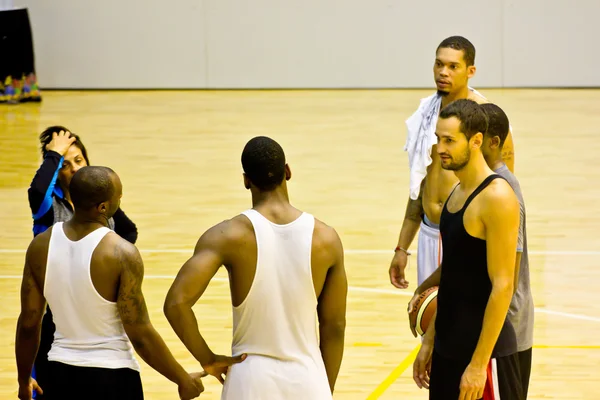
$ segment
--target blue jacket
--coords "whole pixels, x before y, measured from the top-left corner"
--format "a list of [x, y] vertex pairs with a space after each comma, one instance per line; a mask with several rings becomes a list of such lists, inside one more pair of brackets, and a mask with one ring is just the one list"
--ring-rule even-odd
[[[73, 214], [73, 210], [69, 202], [64, 198], [64, 194], [57, 182], [59, 171], [63, 163], [63, 158], [59, 153], [52, 151], [48, 151], [28, 190], [29, 203], [33, 215], [33, 230], [34, 236], [45, 231], [55, 223], [60, 222], [65, 222], [70, 219]], [[132, 243], [136, 242], [138, 234], [136, 225], [127, 217], [123, 211], [119, 208], [109, 222], [109, 227], [126, 240]]]

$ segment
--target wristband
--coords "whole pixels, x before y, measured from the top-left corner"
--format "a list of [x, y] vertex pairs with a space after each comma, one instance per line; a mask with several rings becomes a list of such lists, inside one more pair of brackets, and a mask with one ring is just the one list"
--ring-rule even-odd
[[410, 256], [411, 254], [412, 253], [407, 250], [399, 246], [397, 246], [394, 251], [394, 252], [401, 251], [407, 254], [407, 256]]

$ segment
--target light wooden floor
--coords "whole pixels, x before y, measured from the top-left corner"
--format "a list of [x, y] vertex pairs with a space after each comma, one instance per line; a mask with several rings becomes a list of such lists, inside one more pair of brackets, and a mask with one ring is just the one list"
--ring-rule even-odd
[[[19, 309], [18, 291], [24, 252], [32, 236], [26, 190], [40, 162], [37, 134], [49, 124], [62, 124], [82, 135], [93, 163], [110, 166], [120, 175], [124, 185], [123, 208], [139, 227], [139, 246], [145, 259], [147, 279], [144, 286], [154, 324], [182, 363], [191, 370], [198, 368], [168, 326], [161, 309], [166, 290], [200, 234], [210, 226], [249, 207], [251, 198], [242, 185], [240, 155], [246, 141], [256, 135], [269, 135], [284, 145], [293, 173], [290, 189], [292, 203], [335, 226], [344, 241], [350, 285], [346, 352], [336, 390], [335, 399], [366, 399], [419, 343], [407, 329], [406, 305], [408, 292], [394, 289], [388, 282], [387, 269], [399, 231], [407, 196], [407, 156], [402, 150], [405, 138], [404, 121], [429, 91], [379, 91], [77, 92], [45, 92], [42, 105], [0, 106], [0, 398], [16, 398], [16, 371], [14, 357], [14, 328]], [[511, 119], [516, 143], [516, 170], [527, 204], [532, 283], [536, 307], [534, 363], [530, 393], [532, 399], [598, 399], [600, 340], [596, 337], [600, 324], [599, 264], [600, 188], [600, 90], [483, 90], [484, 94], [504, 108]], [[215, 351], [228, 352], [230, 344], [231, 315], [225, 274], [221, 272], [196, 310], [202, 331]], [[427, 399], [426, 391], [420, 391], [411, 379], [411, 366], [381, 394], [382, 399]], [[176, 387], [144, 365], [143, 378], [147, 400], [176, 399]], [[220, 386], [216, 380], [206, 378], [204, 399], [219, 399]], [[409, 274], [412, 292], [416, 278], [414, 256]]]

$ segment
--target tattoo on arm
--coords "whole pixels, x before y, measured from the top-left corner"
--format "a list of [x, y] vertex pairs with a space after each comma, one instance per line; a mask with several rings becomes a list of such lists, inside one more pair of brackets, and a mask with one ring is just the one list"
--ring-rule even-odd
[[141, 257], [137, 251], [137, 249], [133, 250], [125, 249], [121, 246], [116, 246], [115, 251], [115, 257], [121, 268], [121, 278], [117, 303], [119, 311], [123, 324], [131, 325], [146, 324], [150, 321], [144, 297], [141, 289], [144, 272], [144, 267]]
[[510, 148], [502, 151], [501, 155], [503, 160], [506, 162], [512, 160], [514, 156], [514, 152], [512, 148]]
[[161, 337], [151, 324], [145, 300], [141, 289], [144, 273], [143, 261], [136, 247], [129, 243], [123, 241], [115, 247], [114, 257], [121, 270], [117, 304], [118, 310], [125, 332], [137, 354], [153, 369], [179, 386], [190, 377], [176, 361]]
[[509, 131], [509, 135], [507, 137], [502, 149], [501, 156], [503, 160], [508, 167], [510, 171], [514, 173], [514, 144], [511, 131]]
[[423, 212], [422, 199], [425, 181], [425, 180], [422, 181], [420, 190], [418, 198], [415, 201], [409, 198], [406, 209], [405, 218], [416, 222], [420, 222], [422, 220]]

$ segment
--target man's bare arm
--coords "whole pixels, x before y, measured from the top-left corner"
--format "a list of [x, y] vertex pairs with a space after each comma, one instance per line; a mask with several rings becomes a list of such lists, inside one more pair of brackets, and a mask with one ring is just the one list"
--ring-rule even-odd
[[507, 182], [499, 181], [494, 187], [490, 187], [485, 198], [486, 203], [482, 212], [482, 218], [485, 228], [486, 235], [488, 272], [492, 285], [492, 290], [485, 311], [482, 329], [477, 345], [471, 360], [471, 365], [477, 369], [486, 367], [505, 321], [513, 293], [515, 264], [519, 223], [519, 204], [515, 195]]
[[335, 262], [329, 270], [322, 290], [319, 297], [317, 310], [318, 312], [320, 339], [320, 348], [332, 393], [338, 376], [343, 356], [346, 321], [346, 306], [348, 286], [344, 263], [343, 247], [340, 238], [333, 228], [329, 228], [330, 232], [331, 251], [335, 258]]
[[117, 306], [125, 330], [133, 346], [142, 359], [151, 367], [171, 381], [180, 386], [191, 382], [191, 378], [178, 362], [174, 358], [161, 337], [151, 323], [142, 289], [142, 284], [144, 273], [144, 266], [140, 254], [136, 247], [124, 241], [120, 241], [114, 250], [114, 256], [121, 269], [120, 284], [118, 294]]
[[198, 241], [193, 256], [183, 265], [169, 291], [165, 300], [164, 312], [170, 324], [186, 347], [200, 363], [207, 373], [218, 379], [222, 384], [230, 366], [243, 362], [248, 354], [242, 354], [232, 357], [214, 354], [200, 333], [195, 315], [192, 308], [207, 288], [210, 281], [220, 267], [228, 262], [226, 252], [230, 249], [235, 249], [238, 243], [231, 239], [231, 221], [226, 221], [213, 227], [203, 234]]
[[21, 287], [21, 312], [17, 324], [15, 349], [18, 374], [18, 381], [20, 386], [28, 385], [36, 355], [39, 347], [40, 341], [41, 322], [46, 308], [46, 303], [40, 283], [36, 279], [33, 269], [39, 267], [37, 260], [39, 257], [35, 254], [40, 251], [40, 237], [34, 239], [28, 249], [25, 262]]
[[433, 351], [435, 335], [435, 323], [437, 315], [437, 310], [430, 320], [429, 325], [422, 341], [422, 345], [413, 364], [413, 378], [419, 388], [424, 388], [429, 389], [431, 369], [431, 360]]
[[405, 275], [404, 271], [406, 267], [408, 259], [407, 251], [412, 243], [419, 229], [423, 213], [422, 198], [425, 180], [421, 184], [420, 192], [417, 199], [413, 200], [409, 197], [406, 208], [405, 215], [402, 225], [397, 245], [401, 250], [396, 251], [390, 265], [389, 270], [390, 280], [393, 285], [398, 288], [404, 289], [408, 287], [409, 282], [405, 279]]
[[416, 200], [412, 200], [409, 196], [406, 208], [405, 215], [399, 238], [398, 245], [406, 249], [411, 245], [418, 230], [423, 217], [424, 212], [422, 203], [425, 180], [425, 178], [421, 184], [419, 195]]
[[194, 357], [204, 366], [211, 364], [216, 356], [210, 349], [200, 333], [195, 315], [192, 308], [202, 295], [208, 286], [210, 281], [224, 263], [223, 252], [227, 246], [225, 233], [229, 220], [213, 227], [203, 234], [197, 242], [193, 256], [182, 266], [166, 296], [163, 310], [167, 319], [179, 338]]
[[426, 331], [423, 337], [425, 341], [433, 346], [436, 331], [435, 327], [435, 323], [437, 315], [437, 310], [436, 310], [430, 320]]
[[421, 283], [415, 291], [415, 295], [420, 295], [428, 289], [435, 286], [439, 286], [440, 285], [441, 277], [441, 264], [426, 280]]
[[525, 241], [525, 232], [524, 230], [526, 215], [524, 202], [519, 201], [519, 211], [520, 217], [517, 250], [515, 265], [514, 280], [514, 287], [513, 294], [517, 292], [519, 281], [520, 266], [522, 257], [522, 252], [524, 251]]

